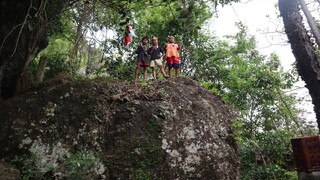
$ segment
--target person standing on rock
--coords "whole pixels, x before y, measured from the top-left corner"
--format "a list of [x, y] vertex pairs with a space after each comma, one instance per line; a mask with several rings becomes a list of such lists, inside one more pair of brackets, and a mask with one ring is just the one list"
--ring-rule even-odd
[[169, 43], [166, 44], [164, 50], [165, 48], [166, 56], [166, 61], [169, 71], [169, 77], [172, 77], [172, 68], [176, 69], [175, 70], [175, 76], [177, 77], [179, 74], [180, 63], [179, 52], [177, 51], [181, 50], [181, 48], [179, 44], [175, 44], [174, 36], [169, 36]]
[[158, 38], [155, 36], [153, 36], [152, 41], [152, 47], [148, 49], [148, 53], [151, 57], [150, 68], [151, 66], [153, 70], [152, 71], [153, 78], [155, 81], [156, 77], [156, 67], [158, 66], [160, 69], [163, 76], [163, 77], [167, 78], [163, 65], [162, 59], [164, 52], [162, 48], [158, 46]]
[[149, 61], [148, 57], [149, 55], [147, 54], [148, 44], [149, 41], [147, 37], [143, 37], [141, 41], [141, 43], [138, 47], [136, 51], [136, 54], [138, 54], [137, 59], [137, 66], [135, 70], [135, 82], [137, 79], [139, 74], [140, 68], [141, 67], [143, 67], [143, 76], [144, 80], [146, 80], [147, 72], [147, 67], [149, 67]]

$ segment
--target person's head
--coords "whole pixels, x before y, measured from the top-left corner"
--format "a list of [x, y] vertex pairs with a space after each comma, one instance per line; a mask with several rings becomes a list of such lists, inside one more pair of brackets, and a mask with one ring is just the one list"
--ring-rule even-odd
[[174, 43], [175, 42], [174, 37], [175, 36], [169, 36], [169, 43]]
[[158, 45], [158, 38], [155, 36], [153, 36], [152, 39], [152, 45], [156, 45], [154, 46]]
[[149, 41], [147, 37], [143, 37], [141, 41], [142, 44], [144, 45], [148, 44]]

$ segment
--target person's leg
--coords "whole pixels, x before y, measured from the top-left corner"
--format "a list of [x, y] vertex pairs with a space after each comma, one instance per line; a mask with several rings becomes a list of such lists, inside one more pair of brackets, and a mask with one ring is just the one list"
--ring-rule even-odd
[[155, 81], [156, 77], [156, 67], [153, 67], [152, 70], [153, 78]]
[[175, 68], [175, 76], [178, 77], [179, 75], [179, 68]]
[[179, 73], [180, 63], [180, 59], [175, 57], [173, 61], [174, 61], [173, 66], [175, 69], [175, 77], [178, 77]]
[[156, 79], [156, 72], [155, 74], [156, 70], [156, 61], [155, 60], [151, 60], [150, 65], [150, 66], [152, 69], [152, 75], [153, 79]]
[[166, 58], [167, 64], [169, 77], [171, 78], [172, 76], [172, 68], [173, 62], [172, 58], [168, 57]]
[[138, 63], [135, 71], [135, 82], [137, 80], [139, 73], [140, 65]]
[[169, 64], [169, 71], [168, 69], [169, 75], [170, 79], [172, 76], [172, 66], [171, 68]]
[[163, 66], [161, 65], [159, 65], [159, 67], [163, 76], [163, 77], [167, 78], [167, 76]]
[[143, 68], [143, 72], [144, 80], [146, 80], [147, 72], [147, 67], [145, 65]]

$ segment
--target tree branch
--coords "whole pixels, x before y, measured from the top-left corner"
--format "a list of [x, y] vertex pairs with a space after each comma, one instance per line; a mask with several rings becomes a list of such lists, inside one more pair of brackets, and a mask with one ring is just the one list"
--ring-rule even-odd
[[12, 33], [15, 29], [23, 24], [22, 22], [21, 24], [19, 24], [12, 28], [12, 29], [6, 36], [2, 42], [1, 46], [0, 47], [0, 54], [1, 52], [1, 51], [4, 45], [6, 40]]
[[298, 1], [305, 15], [309, 25], [312, 33], [316, 40], [317, 45], [320, 46], [320, 33], [316, 23], [315, 22], [312, 15], [311, 14], [304, 0], [300, 0]]
[[17, 49], [21, 34], [26, 23], [31, 9], [32, 8], [33, 0], [30, 1], [30, 5], [29, 7], [23, 23], [22, 24], [22, 25], [19, 32], [16, 42], [14, 50], [11, 56], [11, 59], [15, 53]]

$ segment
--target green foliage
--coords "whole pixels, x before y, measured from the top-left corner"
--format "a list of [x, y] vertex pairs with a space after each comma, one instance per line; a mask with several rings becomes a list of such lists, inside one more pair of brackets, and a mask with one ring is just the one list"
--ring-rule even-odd
[[77, 153], [72, 155], [64, 161], [63, 165], [62, 166], [63, 171], [65, 171], [70, 179], [85, 179], [86, 175], [92, 168], [96, 166], [100, 159], [98, 157], [95, 153], [88, 151], [81, 151]]
[[285, 169], [288, 168], [288, 163], [292, 164], [292, 157], [291, 153], [288, 149], [290, 146], [290, 139], [294, 133], [286, 130], [280, 130], [273, 132], [262, 132], [256, 135], [251, 139], [245, 139], [240, 143], [241, 163], [242, 163], [240, 171], [241, 171], [241, 179], [270, 179], [270, 177], [277, 179], [290, 179], [290, 174], [288, 170], [294, 170], [289, 167], [290, 169]]
[[13, 162], [19, 166], [21, 166], [22, 172], [21, 172], [23, 180], [34, 179], [42, 179], [46, 177], [51, 179], [50, 173], [52, 176], [54, 172], [58, 172], [63, 174], [63, 176], [66, 176], [71, 179], [85, 179], [87, 173], [97, 167], [100, 160], [96, 154], [92, 152], [88, 151], [80, 151], [65, 158], [62, 162], [58, 162], [53, 164], [46, 161], [43, 161], [43, 157], [33, 154], [29, 155], [25, 155], [19, 158], [17, 157]]
[[[81, 74], [84, 76], [104, 76], [109, 75], [123, 79], [133, 79], [133, 75], [134, 63], [131, 61], [134, 56], [132, 53], [135, 47], [143, 36], [151, 37], [153, 35], [159, 36], [159, 42], [162, 47], [167, 40], [167, 36], [170, 34], [176, 35], [177, 42], [183, 45], [189, 46], [192, 42], [200, 33], [203, 23], [211, 17], [214, 10], [212, 6], [228, 4], [232, 2], [238, 2], [238, 0], [214, 0], [208, 1], [182, 0], [166, 1], [168, 0], [138, 1], [89, 1], [81, 0], [74, 3], [70, 3], [64, 11], [60, 7], [61, 4], [65, 4], [67, 2], [56, 0], [49, 3], [47, 11], [52, 14], [51, 18], [50, 41], [49, 45], [40, 56], [44, 56], [48, 55], [48, 67], [46, 71], [46, 77], [53, 76], [63, 70], [71, 71], [72, 74]], [[121, 48], [126, 24], [132, 25], [135, 29], [138, 37], [134, 38], [131, 44], [132, 48], [127, 51]], [[111, 30], [115, 37], [106, 37], [104, 40], [95, 38]], [[34, 61], [31, 66], [33, 73], [37, 67], [38, 62]], [[58, 17], [54, 15], [54, 8], [60, 9], [63, 13], [57, 13]], [[183, 49], [181, 53], [183, 58], [187, 52]], [[92, 45], [95, 45], [91, 50]]]
[[24, 155], [21, 157], [15, 157], [17, 158], [13, 160], [14, 163], [19, 165], [20, 167], [21, 165], [21, 172], [22, 178], [23, 180], [36, 179], [41, 179], [46, 172], [54, 169], [55, 168], [46, 162], [41, 161], [41, 157], [40, 157], [36, 155], [30, 155], [30, 157], [26, 156], [28, 155]]
[[297, 176], [289, 172], [293, 170], [293, 161], [290, 149], [290, 138], [303, 135], [308, 129], [301, 121], [298, 117], [299, 110], [294, 107], [295, 101], [294, 97], [284, 93], [284, 89], [290, 89], [296, 80], [293, 74], [282, 70], [278, 56], [274, 54], [268, 57], [260, 55], [255, 48], [255, 40], [247, 34], [246, 27], [238, 23], [239, 31], [236, 35], [227, 37], [229, 42], [219, 40], [214, 42], [205, 36], [199, 38], [194, 45], [190, 58], [193, 60], [188, 62], [186, 72], [195, 79], [202, 82], [201, 84], [211, 92], [218, 95], [233, 106], [238, 113], [238, 120], [234, 122], [235, 136], [240, 148], [240, 157], [241, 161], [240, 170], [241, 179], [293, 179]]
[[35, 73], [38, 67], [38, 65], [40, 57], [43, 57], [47, 59], [46, 73], [46, 77], [52, 77], [63, 71], [68, 71], [70, 67], [68, 60], [71, 44], [69, 41], [63, 38], [56, 37], [54, 38], [50, 38], [48, 45], [44, 50], [40, 52], [36, 60], [31, 63], [30, 70], [31, 72]]
[[53, 41], [49, 41], [49, 45], [48, 46], [41, 54], [43, 56], [47, 57], [48, 61], [47, 68], [47, 76], [51, 77], [60, 72], [67, 70], [68, 66], [67, 65], [66, 59], [67, 59], [70, 47], [70, 42], [66, 41], [62, 39], [54, 39]]
[[63, 31], [62, 25], [60, 20], [61, 14], [62, 10], [63, 12], [63, 7], [65, 7], [67, 1], [65, 0], [52, 0], [48, 2], [47, 3], [46, 8], [45, 12], [46, 12], [47, 21], [48, 25], [48, 36], [52, 36]]
[[[117, 59], [119, 60], [113, 61], [108, 62], [108, 65], [106, 69], [105, 70], [112, 76], [117, 78], [121, 80], [132, 80], [134, 79], [134, 75], [133, 73], [136, 66], [136, 61], [134, 60], [130, 61], [126, 60], [124, 61]], [[141, 69], [140, 71], [142, 71]], [[141, 72], [140, 73], [141, 75]]]
[[145, 36], [149, 37], [156, 34], [159, 38], [159, 43], [160, 41], [162, 46], [167, 40], [168, 35], [175, 35], [178, 42], [182, 40], [184, 44], [190, 43], [197, 33], [198, 34], [204, 21], [211, 17], [211, 13], [208, 6], [205, 2], [201, 1], [187, 0], [189, 1], [174, 1], [170, 3], [165, 6], [152, 6], [137, 12], [136, 16], [138, 20], [136, 25], [138, 34], [139, 33], [140, 37]]

